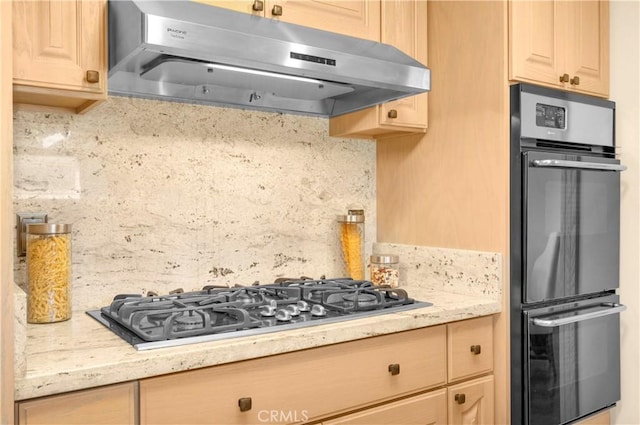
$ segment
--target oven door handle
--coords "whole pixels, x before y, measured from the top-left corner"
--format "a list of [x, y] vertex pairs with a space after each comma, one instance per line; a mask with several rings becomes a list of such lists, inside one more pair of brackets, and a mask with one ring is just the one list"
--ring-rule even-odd
[[627, 169], [626, 165], [589, 162], [562, 160], [550, 159], [543, 159], [541, 160], [534, 160], [530, 162], [534, 167], [547, 168], [566, 168], [587, 170], [606, 171], [610, 171], [619, 172]]
[[536, 318], [532, 319], [534, 325], [541, 327], [556, 327], [568, 324], [606, 316], [619, 313], [627, 309], [625, 305], [614, 303], [603, 303], [599, 305], [607, 308], [599, 311], [576, 315], [564, 318], [550, 319]]

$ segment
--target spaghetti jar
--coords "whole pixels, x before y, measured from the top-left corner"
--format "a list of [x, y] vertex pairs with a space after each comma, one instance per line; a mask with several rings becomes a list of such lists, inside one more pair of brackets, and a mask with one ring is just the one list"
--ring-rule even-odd
[[379, 254], [370, 256], [370, 274], [371, 280], [374, 285], [385, 285], [393, 288], [397, 288], [399, 284], [399, 257], [396, 255]]
[[71, 319], [71, 224], [63, 224], [41, 223], [43, 224], [28, 224], [26, 229], [27, 235], [27, 282], [28, 286], [27, 305], [27, 323], [51, 323]]
[[342, 215], [337, 218], [340, 225], [340, 237], [342, 250], [349, 275], [352, 279], [359, 280], [364, 280], [364, 274], [363, 258], [364, 252], [364, 210], [349, 210], [347, 215]]

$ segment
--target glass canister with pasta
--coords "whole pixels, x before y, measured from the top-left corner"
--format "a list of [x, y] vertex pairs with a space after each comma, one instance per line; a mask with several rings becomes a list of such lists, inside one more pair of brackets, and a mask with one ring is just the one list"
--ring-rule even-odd
[[42, 224], [27, 224], [27, 281], [28, 285], [27, 308], [27, 322], [32, 323], [51, 323], [71, 319], [71, 288], [72, 278], [71, 255], [71, 224], [60, 224], [44, 223]]
[[364, 274], [363, 258], [364, 252], [364, 210], [349, 210], [347, 215], [342, 215], [337, 218], [340, 225], [340, 238], [344, 257], [347, 267], [349, 275], [352, 279], [359, 280], [364, 280]]

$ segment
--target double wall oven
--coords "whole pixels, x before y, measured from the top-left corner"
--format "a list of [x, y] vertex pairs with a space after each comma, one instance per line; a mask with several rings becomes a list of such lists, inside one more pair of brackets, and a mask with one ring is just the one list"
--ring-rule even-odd
[[571, 423], [615, 404], [620, 399], [620, 346], [619, 313], [625, 309], [615, 292], [619, 285], [620, 173], [625, 169], [616, 158], [614, 130], [615, 104], [610, 101], [521, 84], [511, 87], [511, 187], [510, 191], [511, 251], [510, 275], [511, 295], [511, 396], [513, 424], [548, 425]]

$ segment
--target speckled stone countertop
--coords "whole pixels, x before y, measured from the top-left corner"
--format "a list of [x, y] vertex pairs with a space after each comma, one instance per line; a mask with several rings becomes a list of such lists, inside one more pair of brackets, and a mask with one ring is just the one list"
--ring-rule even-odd
[[15, 381], [15, 399], [20, 400], [187, 370], [321, 346], [492, 314], [500, 312], [500, 301], [495, 297], [459, 294], [418, 287], [404, 287], [414, 299], [431, 302], [432, 306], [409, 311], [273, 333], [138, 352], [133, 347], [82, 311], [75, 312], [71, 320], [61, 323], [42, 325], [26, 325], [26, 340], [23, 353], [24, 371]]

